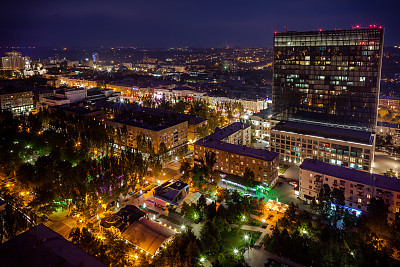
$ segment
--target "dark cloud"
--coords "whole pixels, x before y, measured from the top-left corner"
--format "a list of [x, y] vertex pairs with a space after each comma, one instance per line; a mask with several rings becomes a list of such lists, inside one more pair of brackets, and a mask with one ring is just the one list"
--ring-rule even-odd
[[316, 0], [283, 0], [273, 1], [261, 0], [257, 1], [213, 0], [194, 1], [190, 0], [156, 0], [140, 1], [124, 0], [102, 1], [97, 0], [45, 1], [4, 1], [0, 18], [0, 45], [71, 46], [97, 46], [132, 45], [157, 47], [180, 46], [219, 46], [228, 44], [242, 46], [272, 46], [272, 34], [275, 30], [282, 31], [287, 27], [291, 30], [304, 30], [348, 28], [356, 24], [368, 25], [374, 24], [386, 26], [386, 44], [400, 44], [400, 20], [398, 16], [400, 1], [383, 0], [379, 1], [343, 0], [330, 1]]

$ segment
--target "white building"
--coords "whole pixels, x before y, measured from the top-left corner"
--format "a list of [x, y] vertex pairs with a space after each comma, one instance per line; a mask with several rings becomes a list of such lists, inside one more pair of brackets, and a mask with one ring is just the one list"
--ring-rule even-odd
[[335, 187], [344, 193], [346, 207], [360, 211], [367, 211], [367, 207], [371, 199], [377, 197], [382, 198], [389, 207], [389, 219], [393, 218], [395, 213], [400, 211], [400, 179], [385, 176], [343, 167], [331, 165], [317, 160], [307, 159], [300, 165], [299, 186], [299, 198], [310, 203], [312, 199], [317, 197], [320, 190], [324, 184], [328, 184], [332, 191]]

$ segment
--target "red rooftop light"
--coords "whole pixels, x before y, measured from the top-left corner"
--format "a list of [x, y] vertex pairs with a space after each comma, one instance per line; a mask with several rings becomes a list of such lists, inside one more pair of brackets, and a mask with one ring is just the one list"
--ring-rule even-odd
[[277, 31], [275, 31], [274, 34], [277, 34]]
[[320, 32], [322, 32], [322, 29], [319, 29]]

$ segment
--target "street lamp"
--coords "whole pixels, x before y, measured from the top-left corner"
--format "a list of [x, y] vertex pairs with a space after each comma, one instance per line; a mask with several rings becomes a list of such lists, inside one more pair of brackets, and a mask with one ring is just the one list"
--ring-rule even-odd
[[233, 251], [235, 255], [239, 252], [237, 251], [239, 250], [235, 249]]
[[245, 235], [244, 238], [246, 242], [248, 242], [246, 241], [250, 238], [249, 237], [248, 235]]
[[183, 231], [185, 229], [185, 225], [182, 225], [181, 228]]

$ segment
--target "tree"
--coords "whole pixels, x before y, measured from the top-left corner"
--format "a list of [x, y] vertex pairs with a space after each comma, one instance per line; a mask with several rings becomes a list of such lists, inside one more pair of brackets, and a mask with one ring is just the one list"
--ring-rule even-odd
[[181, 160], [181, 161], [179, 170], [181, 174], [181, 179], [185, 182], [187, 182], [189, 180], [191, 173], [192, 168], [191, 167], [191, 160], [189, 159], [185, 159]]
[[251, 168], [246, 167], [243, 177], [246, 182], [246, 185], [249, 186], [253, 186], [255, 179], [255, 175], [253, 171], [251, 170], [249, 169]]
[[383, 199], [379, 197], [375, 197], [370, 199], [370, 203], [367, 208], [368, 212], [364, 215], [364, 219], [365, 219], [369, 228], [375, 232], [378, 232], [385, 231], [387, 226], [387, 218], [388, 206]]
[[398, 255], [400, 251], [400, 212], [398, 212], [395, 214], [395, 218], [390, 226], [389, 231], [391, 235], [391, 240], [390, 238], [391, 244], [395, 250], [397, 250]]

